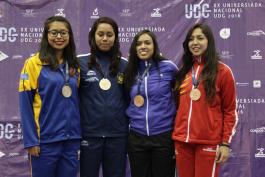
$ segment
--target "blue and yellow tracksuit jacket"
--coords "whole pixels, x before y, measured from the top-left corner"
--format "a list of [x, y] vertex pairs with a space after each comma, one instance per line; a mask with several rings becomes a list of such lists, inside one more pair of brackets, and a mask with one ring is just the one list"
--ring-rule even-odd
[[72, 90], [72, 96], [66, 99], [62, 94], [61, 90], [65, 82], [65, 64], [60, 65], [57, 70], [52, 70], [49, 64], [43, 64], [39, 58], [39, 54], [37, 54], [26, 60], [20, 76], [19, 91], [19, 102], [21, 117], [22, 128], [24, 144], [24, 148], [35, 146], [41, 143], [47, 143], [60, 141], [70, 139], [79, 139], [81, 136], [79, 107], [78, 95], [79, 75], [79, 70], [74, 76], [70, 76], [69, 83]]

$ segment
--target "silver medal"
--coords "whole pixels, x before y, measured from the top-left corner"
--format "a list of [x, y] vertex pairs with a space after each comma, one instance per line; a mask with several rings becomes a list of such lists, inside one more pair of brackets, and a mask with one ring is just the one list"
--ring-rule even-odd
[[68, 98], [72, 95], [72, 91], [71, 87], [67, 84], [65, 84], [62, 88], [62, 95], [67, 98]]

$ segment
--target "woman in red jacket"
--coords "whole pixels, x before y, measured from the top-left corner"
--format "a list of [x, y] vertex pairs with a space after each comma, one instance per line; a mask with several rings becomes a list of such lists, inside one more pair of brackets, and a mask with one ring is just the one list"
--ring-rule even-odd
[[219, 170], [219, 164], [225, 162], [228, 158], [231, 139], [235, 132], [237, 122], [235, 81], [231, 70], [228, 66], [221, 62], [216, 50], [213, 34], [209, 26], [205, 24], [195, 24], [188, 32], [185, 40], [183, 44], [184, 51], [181, 67], [177, 75], [176, 87], [175, 88], [177, 92], [179, 105], [172, 137], [175, 142], [176, 154], [176, 159], [179, 175], [181, 177], [217, 177]]

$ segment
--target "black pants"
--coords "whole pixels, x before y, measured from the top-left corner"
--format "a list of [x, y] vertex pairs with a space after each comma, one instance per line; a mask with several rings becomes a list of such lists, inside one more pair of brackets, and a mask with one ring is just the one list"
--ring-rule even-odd
[[153, 136], [149, 136], [141, 135], [135, 132], [130, 132], [128, 143], [128, 150], [131, 172], [131, 176], [134, 177], [175, 177], [175, 171], [174, 144], [171, 138], [171, 131], [167, 132], [157, 135]]
[[127, 144], [127, 137], [104, 137], [106, 138], [98, 137], [87, 138], [83, 139], [81, 143], [80, 166], [80, 177], [99, 177], [100, 166], [102, 165], [102, 172], [104, 177], [124, 177], [125, 175], [126, 166]]

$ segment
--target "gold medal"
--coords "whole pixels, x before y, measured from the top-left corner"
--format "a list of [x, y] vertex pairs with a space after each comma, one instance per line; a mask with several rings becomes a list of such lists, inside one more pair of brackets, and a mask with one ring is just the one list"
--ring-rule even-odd
[[201, 95], [201, 93], [199, 89], [195, 88], [193, 88], [190, 93], [190, 98], [194, 101], [196, 101], [200, 99]]
[[103, 90], [109, 90], [111, 86], [111, 83], [108, 79], [104, 78], [100, 80], [99, 83], [99, 87]]
[[138, 107], [140, 107], [144, 105], [144, 100], [143, 96], [139, 95], [136, 95], [134, 98], [134, 105]]
[[67, 84], [65, 84], [62, 88], [62, 94], [65, 98], [69, 98], [72, 94], [72, 90], [70, 86]]

